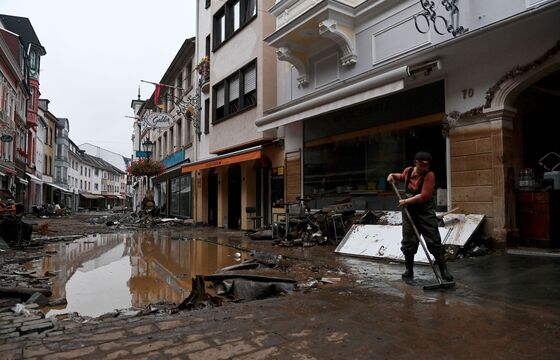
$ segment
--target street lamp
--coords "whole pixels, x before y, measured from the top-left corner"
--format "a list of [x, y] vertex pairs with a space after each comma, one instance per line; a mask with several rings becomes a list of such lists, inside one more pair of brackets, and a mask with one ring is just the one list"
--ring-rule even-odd
[[152, 150], [154, 143], [147, 137], [145, 141], [142, 144], [146, 154], [146, 156], [149, 160], [150, 159], [152, 152]]

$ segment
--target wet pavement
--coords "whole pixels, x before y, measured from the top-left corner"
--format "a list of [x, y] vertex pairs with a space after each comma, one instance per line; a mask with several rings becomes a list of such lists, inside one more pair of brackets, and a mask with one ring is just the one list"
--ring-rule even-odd
[[[278, 253], [311, 269], [323, 268], [340, 269], [351, 274], [335, 284], [326, 284], [278, 298], [231, 304], [225, 306], [169, 315], [159, 314], [126, 318], [117, 317], [85, 322], [66, 322], [60, 329], [43, 337], [35, 336], [0, 341], [1, 358], [126, 358], [167, 359], [171, 358], [216, 359], [238, 358], [247, 359], [291, 358], [295, 359], [382, 358], [436, 358], [557, 359], [560, 355], [560, 304], [558, 280], [560, 273], [560, 258], [498, 254], [457, 260], [448, 264], [457, 281], [456, 289], [440, 291], [423, 291], [422, 285], [433, 282], [433, 275], [429, 266], [415, 266], [415, 283], [408, 284], [400, 280], [403, 264], [334, 255], [332, 246], [305, 248], [274, 248], [269, 241], [248, 241], [242, 232], [205, 228], [187, 228], [168, 232], [168, 237], [176, 239], [196, 239], [234, 246], [236, 251], [256, 249], [266, 254]], [[287, 270], [303, 280], [314, 272], [303, 272], [298, 275], [295, 267]], [[121, 255], [123, 249], [112, 250]]]

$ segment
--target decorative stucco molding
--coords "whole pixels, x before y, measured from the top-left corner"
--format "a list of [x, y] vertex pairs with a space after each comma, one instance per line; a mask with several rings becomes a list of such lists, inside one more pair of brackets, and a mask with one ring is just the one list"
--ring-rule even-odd
[[342, 66], [347, 66], [355, 64], [357, 60], [355, 36], [353, 29], [339, 23], [336, 20], [328, 19], [319, 23], [319, 34], [324, 37], [331, 39], [338, 45], [342, 52], [341, 62]]
[[276, 50], [277, 57], [279, 61], [284, 61], [288, 62], [294, 66], [298, 72], [299, 75], [297, 79], [298, 83], [298, 87], [301, 87], [307, 85], [309, 81], [308, 73], [306, 61], [297, 56], [287, 47], [281, 47]]
[[[517, 95], [528, 86], [534, 82], [534, 77], [542, 72], [543, 65], [556, 57], [558, 60], [552, 65], [556, 64], [556, 67], [560, 67], [560, 40], [554, 46], [545, 52], [542, 56], [527, 64], [520, 66], [519, 65], [507, 72], [492, 86], [486, 91], [484, 104], [473, 108], [460, 114], [459, 118], [465, 118], [474, 116], [489, 112], [498, 109], [506, 108], [512, 106], [507, 102], [514, 100], [515, 96]], [[552, 66], [550, 72], [556, 69]]]

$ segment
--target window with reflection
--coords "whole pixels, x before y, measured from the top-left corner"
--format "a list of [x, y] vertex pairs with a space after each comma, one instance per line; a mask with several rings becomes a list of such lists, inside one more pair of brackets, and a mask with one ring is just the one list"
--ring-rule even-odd
[[231, 0], [226, 2], [224, 6], [220, 10], [215, 13], [213, 21], [213, 45], [215, 49], [222, 44], [222, 43], [233, 36], [245, 25], [257, 16], [257, 7], [256, 0]]
[[257, 105], [257, 87], [256, 60], [253, 61], [237, 71], [213, 87], [214, 109], [214, 114], [213, 123], [218, 122], [230, 116]]

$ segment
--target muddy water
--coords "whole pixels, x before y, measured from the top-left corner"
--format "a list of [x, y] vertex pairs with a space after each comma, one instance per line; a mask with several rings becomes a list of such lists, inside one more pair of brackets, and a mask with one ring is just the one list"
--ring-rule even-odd
[[239, 253], [236, 249], [197, 240], [186, 240], [172, 239], [169, 233], [163, 234], [146, 232], [140, 233], [101, 234], [96, 236], [90, 236], [68, 243], [51, 244], [48, 249], [50, 256], [28, 264], [28, 268], [35, 270], [40, 274], [50, 275], [53, 282], [53, 294], [51, 299], [67, 298], [67, 305], [51, 309], [46, 316], [74, 312], [88, 316], [98, 316], [116, 309], [143, 306], [161, 301], [180, 303], [189, 293], [191, 285], [191, 278], [197, 275], [213, 274], [217, 269], [239, 262], [249, 256], [245, 253]]

